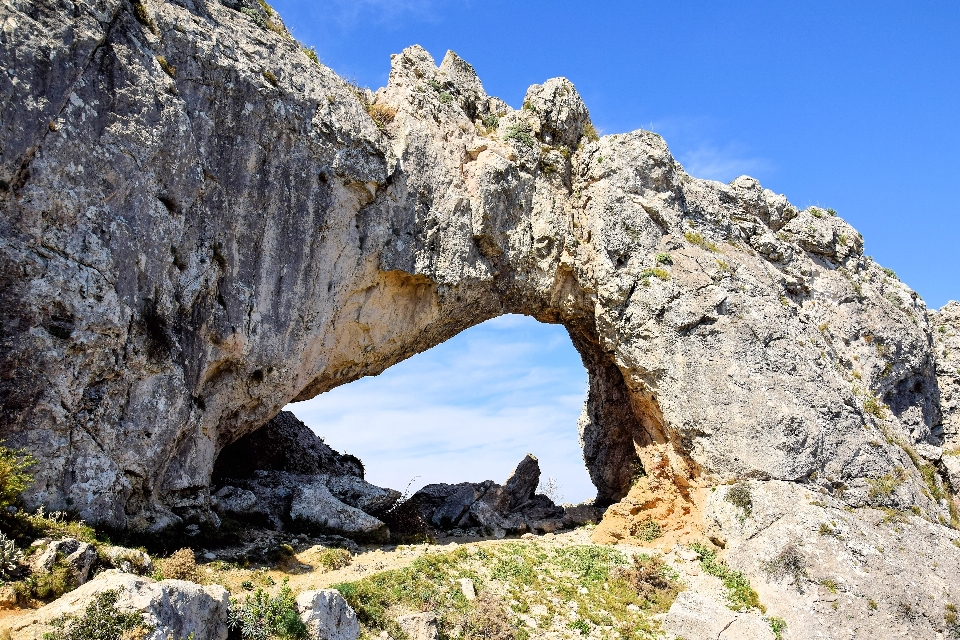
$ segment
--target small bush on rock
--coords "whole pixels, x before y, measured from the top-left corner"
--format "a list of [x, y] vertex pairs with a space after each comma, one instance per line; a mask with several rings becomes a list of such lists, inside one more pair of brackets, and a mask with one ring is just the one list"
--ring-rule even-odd
[[126, 613], [119, 611], [116, 607], [119, 597], [119, 590], [107, 590], [98, 593], [85, 609], [82, 615], [62, 617], [53, 621], [54, 631], [44, 634], [44, 640], [118, 640], [129, 638], [143, 638], [152, 630], [145, 625], [142, 612]]
[[741, 512], [740, 518], [741, 522], [752, 515], [752, 494], [749, 484], [745, 483], [737, 483], [728, 490], [724, 498], [728, 502], [739, 508]]
[[699, 556], [701, 566], [705, 572], [721, 579], [728, 592], [727, 597], [730, 603], [729, 608], [740, 612], [755, 607], [764, 613], [765, 607], [760, 603], [758, 594], [751, 586], [748, 578], [742, 573], [732, 569], [723, 561], [717, 558], [716, 552], [699, 543], [693, 543], [690, 548]]
[[232, 599], [228, 622], [230, 629], [238, 631], [244, 640], [269, 640], [274, 637], [283, 640], [298, 640], [307, 638], [308, 629], [297, 612], [295, 601], [292, 591], [285, 581], [277, 595], [271, 596], [261, 589], [246, 597], [242, 604], [238, 599]]
[[348, 566], [352, 560], [352, 554], [348, 550], [340, 548], [325, 548], [317, 554], [318, 563], [325, 569], [329, 571], [339, 569]]
[[631, 566], [619, 567], [613, 571], [612, 577], [623, 581], [630, 585], [638, 594], [642, 598], [652, 605], [664, 604], [668, 607], [680, 589], [678, 584], [668, 573], [668, 567], [661, 556], [652, 557], [642, 554], [633, 556]]
[[365, 107], [367, 111], [377, 128], [381, 130], [385, 129], [394, 119], [397, 113], [397, 109], [385, 104], [370, 104]]
[[764, 568], [770, 577], [778, 580], [788, 576], [793, 578], [795, 586], [802, 591], [803, 580], [807, 577], [806, 560], [803, 554], [795, 543], [788, 543], [777, 556], [765, 564]]

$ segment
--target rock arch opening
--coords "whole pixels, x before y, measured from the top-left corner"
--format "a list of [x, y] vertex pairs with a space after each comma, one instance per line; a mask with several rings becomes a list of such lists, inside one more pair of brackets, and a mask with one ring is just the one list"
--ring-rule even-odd
[[[320, 529], [357, 536], [376, 535], [377, 517], [398, 526], [396, 513], [402, 488], [421, 520], [437, 529], [471, 528], [508, 533], [551, 529], [585, 521], [597, 521], [604, 508], [624, 497], [646, 469], [639, 452], [650, 445], [664, 443], [657, 407], [633, 402], [621, 372], [588, 331], [508, 314], [473, 327], [448, 341], [387, 370], [382, 376], [361, 379], [310, 399], [292, 403], [264, 426], [223, 447], [213, 467], [212, 505], [220, 514], [275, 526], [298, 526], [297, 517], [321, 524]], [[556, 506], [560, 501], [588, 504], [577, 511]], [[545, 500], [548, 475], [556, 484]], [[337, 501], [355, 510], [346, 514]], [[304, 485], [323, 485], [306, 491]]]

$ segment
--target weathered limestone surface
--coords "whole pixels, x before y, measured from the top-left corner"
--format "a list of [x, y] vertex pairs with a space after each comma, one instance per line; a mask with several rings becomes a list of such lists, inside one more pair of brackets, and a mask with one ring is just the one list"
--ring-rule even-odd
[[[586, 108], [572, 85], [561, 77], [530, 88], [519, 111], [486, 94], [471, 66], [450, 52], [439, 65], [419, 46], [393, 56], [389, 85], [373, 94], [357, 90], [306, 55], [273, 15], [251, 0], [143, 2], [141, 12], [121, 0], [10, 0], [0, 12], [0, 436], [44, 460], [27, 502], [72, 511], [94, 524], [152, 530], [194, 521], [212, 521], [210, 478], [220, 450], [266, 423], [285, 405], [382, 370], [487, 319], [510, 312], [565, 325], [589, 372], [590, 386], [580, 423], [585, 459], [602, 505], [635, 494], [621, 515], [628, 520], [643, 511], [649, 493], [679, 527], [690, 526], [697, 487], [742, 478], [801, 483], [855, 506], [914, 507], [933, 520], [948, 520], [950, 511], [919, 472], [928, 465], [945, 475], [942, 385], [953, 384], [923, 302], [906, 286], [862, 254], [862, 237], [844, 221], [818, 209], [799, 210], [746, 176], [725, 185], [688, 176], [657, 134], [644, 131], [595, 138]], [[380, 129], [364, 108], [370, 101], [397, 115]], [[886, 476], [898, 479], [890, 492], [873, 490]]]

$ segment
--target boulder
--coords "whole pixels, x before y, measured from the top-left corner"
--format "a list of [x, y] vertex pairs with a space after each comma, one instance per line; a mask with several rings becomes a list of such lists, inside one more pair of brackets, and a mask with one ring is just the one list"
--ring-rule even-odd
[[316, 482], [296, 487], [293, 493], [289, 514], [291, 520], [296, 526], [325, 533], [333, 533], [370, 541], [385, 541], [389, 536], [389, 531], [382, 521], [342, 502], [336, 498], [324, 484]]
[[323, 476], [323, 482], [334, 496], [346, 504], [372, 515], [377, 515], [391, 508], [402, 495], [399, 491], [374, 485], [356, 476], [349, 475], [331, 476]]
[[436, 624], [436, 615], [430, 611], [400, 616], [395, 620], [410, 640], [437, 640], [438, 636], [438, 632]]
[[260, 512], [258, 500], [256, 494], [252, 491], [228, 485], [222, 487], [211, 496], [211, 505], [217, 511], [225, 514], [236, 515], [246, 515], [258, 513]]
[[509, 510], [515, 510], [533, 498], [539, 483], [541, 473], [537, 458], [531, 454], [527, 454], [504, 484], [503, 489], [509, 500]]
[[117, 546], [108, 546], [101, 549], [102, 556], [108, 562], [110, 566], [118, 570], [128, 573], [134, 573], [140, 575], [149, 575], [153, 570], [153, 564], [152, 559], [149, 554], [138, 549], [133, 549]]
[[339, 592], [333, 589], [325, 589], [314, 591], [307, 591], [298, 595], [296, 599], [297, 610], [307, 627], [310, 640], [357, 640], [360, 634], [360, 627], [356, 614]]
[[97, 549], [90, 544], [73, 538], [65, 538], [57, 541], [50, 542], [43, 548], [29, 558], [28, 563], [32, 573], [49, 573], [59, 559], [71, 567], [76, 585], [82, 585], [89, 579], [90, 573], [98, 558]]
[[143, 612], [145, 625], [152, 628], [145, 640], [163, 640], [193, 637], [199, 639], [226, 640], [228, 634], [227, 623], [229, 596], [228, 591], [219, 585], [201, 586], [194, 583], [177, 580], [154, 581], [150, 579], [110, 570], [38, 610], [13, 618], [3, 619], [0, 629], [9, 631], [13, 640], [41, 640], [44, 634], [52, 631], [51, 623], [62, 616], [80, 616], [96, 595], [104, 591], [115, 590], [119, 592], [116, 607], [121, 612]]

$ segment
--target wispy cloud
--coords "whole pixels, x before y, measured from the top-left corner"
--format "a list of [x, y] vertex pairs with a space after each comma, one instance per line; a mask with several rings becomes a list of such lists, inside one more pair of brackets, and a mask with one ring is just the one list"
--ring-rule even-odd
[[728, 182], [742, 175], [753, 175], [771, 169], [771, 163], [764, 158], [752, 157], [743, 149], [734, 144], [718, 147], [706, 144], [679, 153], [678, 158], [687, 172], [694, 177], [724, 182]]
[[505, 316], [480, 325], [425, 353], [399, 364], [377, 377], [363, 379], [304, 402], [287, 406], [336, 449], [348, 451], [364, 460], [370, 482], [402, 489], [417, 475], [414, 489], [429, 483], [492, 480], [502, 482], [528, 451], [540, 459], [544, 477], [556, 477], [566, 500], [580, 501], [596, 495], [583, 464], [576, 426], [586, 389], [586, 371], [562, 327], [541, 324], [520, 316]]

